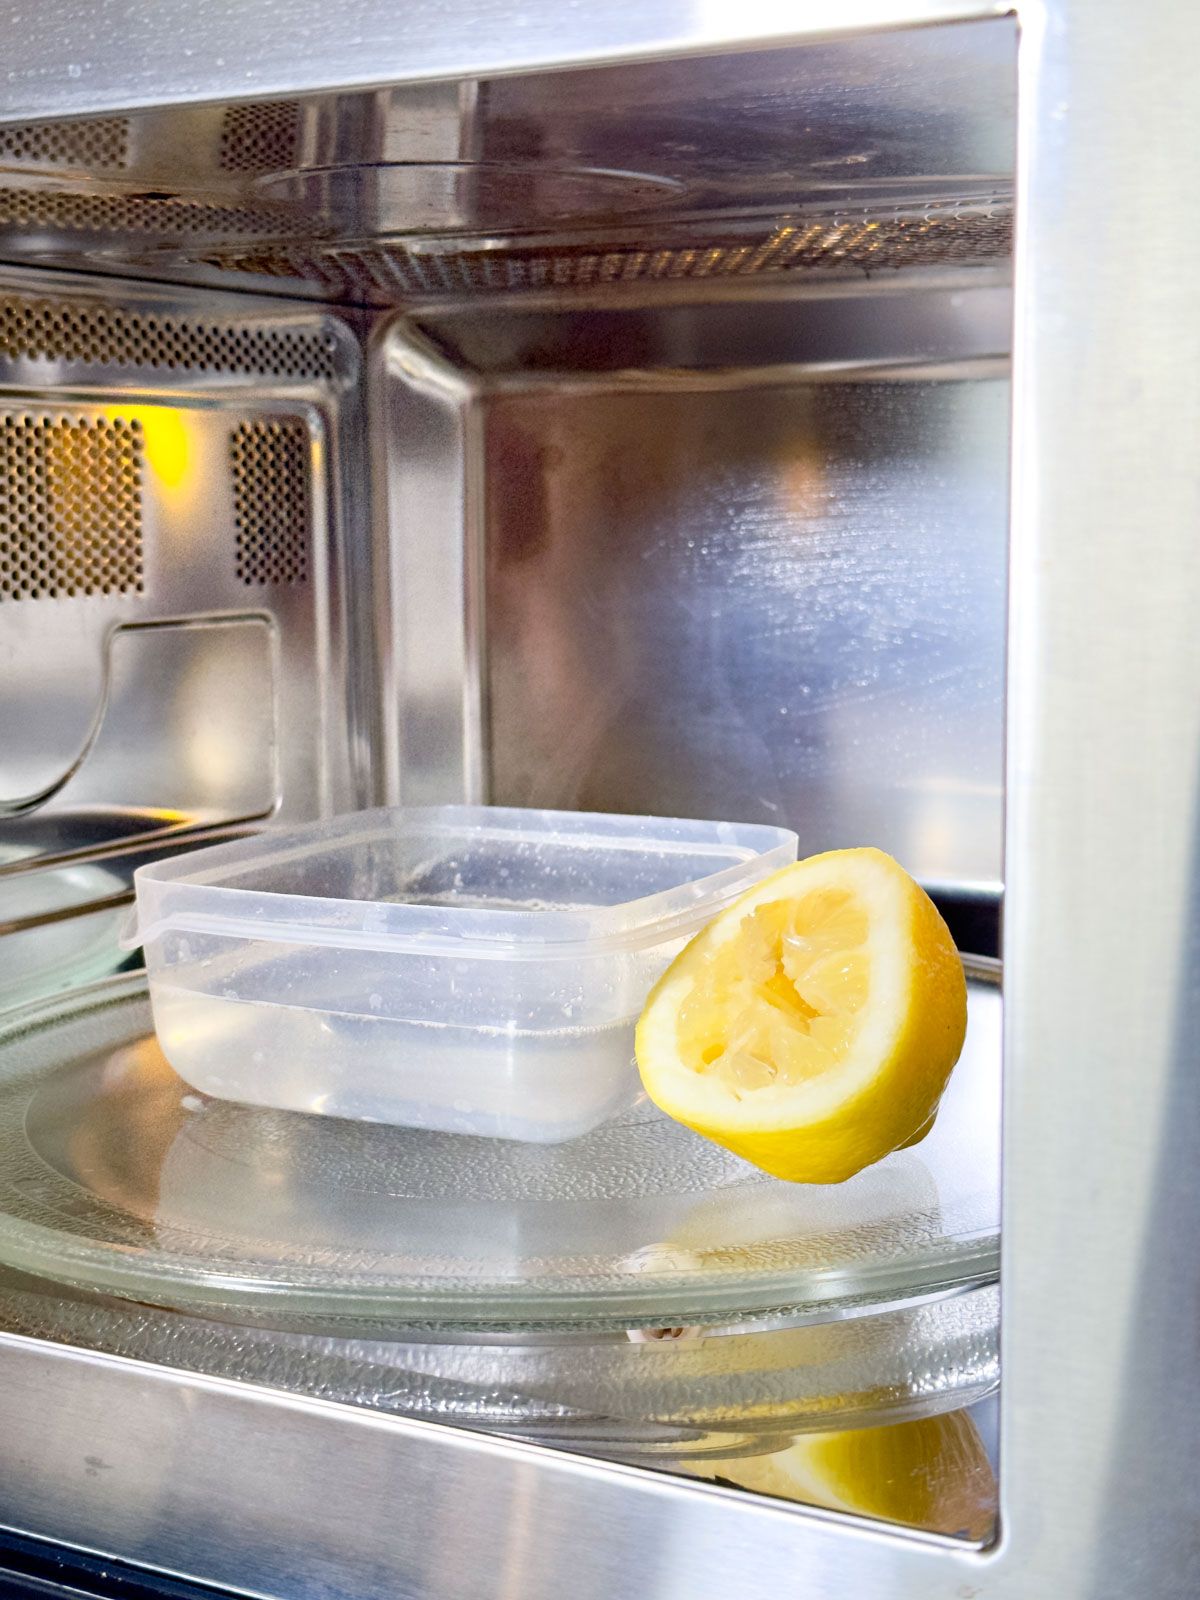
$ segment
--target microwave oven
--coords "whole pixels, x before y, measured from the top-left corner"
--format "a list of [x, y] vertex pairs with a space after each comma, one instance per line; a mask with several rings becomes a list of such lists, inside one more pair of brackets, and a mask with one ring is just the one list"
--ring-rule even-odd
[[[477, 1368], [472, 1343], [376, 1325], [289, 1327], [267, 1313], [185, 1318], [130, 1290], [98, 1295], [51, 1258], [51, 1211], [69, 1232], [93, 1152], [63, 1141], [67, 1185], [45, 1200], [54, 1153], [13, 1121], [2, 1210], [42, 1205], [0, 1282], [0, 1525], [12, 1584], [327, 1595], [760, 1595], [1185, 1597], [1200, 1580], [1195, 1498], [1197, 1138], [1198, 503], [1191, 269], [1200, 228], [1177, 169], [1200, 121], [1188, 75], [1197, 23], [1163, 0], [1134, 13], [1110, 0], [860, 0], [848, 7], [655, 0], [643, 8], [360, 1], [339, 14], [308, 0], [226, 7], [54, 0], [3, 16], [0, 164], [0, 1028], [12, 1060], [53, 1014], [77, 1055], [98, 1047], [141, 981], [120, 941], [135, 867], [193, 846], [375, 805], [474, 803], [772, 822], [796, 829], [804, 852], [869, 841], [894, 852], [934, 895], [963, 950], [1003, 965], [1003, 1206], [999, 1256], [955, 1296], [888, 1308], [906, 1352], [937, 1322], [940, 1384], [967, 1402], [1000, 1387], [996, 1516], [970, 1540], [777, 1501], [660, 1467], [708, 1430], [725, 1391], [684, 1339], [612, 1422], [633, 1341], [617, 1326], [591, 1342], [509, 1329]], [[759, 1387], [771, 1367], [797, 1429], [819, 1425], [837, 1326], [809, 1318], [722, 1332]], [[826, 1425], [915, 1415], [929, 1374], [908, 1360], [885, 1418], [877, 1373]], [[136, 1148], [142, 1094], [113, 1113]]]

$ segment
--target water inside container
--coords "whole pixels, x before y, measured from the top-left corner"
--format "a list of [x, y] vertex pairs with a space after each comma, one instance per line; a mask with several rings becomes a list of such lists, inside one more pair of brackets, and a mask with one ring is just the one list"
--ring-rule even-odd
[[550, 1143], [575, 1138], [635, 1101], [640, 1091], [633, 1058], [633, 1021], [624, 1019], [599, 1026], [523, 1028], [514, 1023], [502, 1028], [344, 1012], [302, 1005], [229, 998], [194, 988], [160, 983], [153, 994], [156, 1028], [167, 1058], [190, 1084], [212, 1096], [293, 1110], [446, 1131]]

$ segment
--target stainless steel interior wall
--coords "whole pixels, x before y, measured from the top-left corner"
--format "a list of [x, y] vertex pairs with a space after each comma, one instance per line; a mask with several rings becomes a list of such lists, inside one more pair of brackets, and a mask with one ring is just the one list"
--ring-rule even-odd
[[503, 803], [770, 821], [797, 829], [803, 852], [868, 843], [889, 849], [927, 879], [955, 882], [1000, 879], [1008, 381], [1003, 376], [955, 381], [945, 378], [817, 383], [720, 391], [502, 395], [488, 405], [485, 429], [487, 651], [493, 797]]

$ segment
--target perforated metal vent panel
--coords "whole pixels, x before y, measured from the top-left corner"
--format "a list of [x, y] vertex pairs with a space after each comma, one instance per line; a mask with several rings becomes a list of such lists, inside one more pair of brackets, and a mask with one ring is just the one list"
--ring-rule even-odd
[[167, 316], [145, 315], [86, 302], [7, 295], [0, 298], [0, 356], [73, 360], [87, 364], [213, 371], [251, 372], [298, 378], [327, 379], [334, 375], [337, 346], [332, 336], [321, 332], [240, 324], [207, 324]]
[[48, 188], [0, 188], [0, 226], [41, 226], [56, 230], [118, 234], [152, 234], [168, 240], [205, 233], [223, 238], [292, 232], [287, 219], [275, 210], [213, 205], [171, 197], [157, 198], [139, 194], [94, 193]]
[[0, 163], [79, 168], [91, 171], [120, 170], [126, 166], [129, 129], [128, 119], [118, 117], [77, 121], [45, 121], [0, 125]]
[[230, 436], [230, 457], [235, 501], [237, 578], [247, 585], [304, 583], [307, 579], [310, 503], [309, 480], [310, 444], [308, 430], [300, 420], [243, 422]]
[[262, 172], [284, 170], [292, 167], [297, 157], [301, 124], [301, 107], [296, 101], [254, 103], [231, 107], [226, 111], [223, 121], [220, 151], [220, 165], [223, 170]]
[[142, 591], [143, 584], [141, 506], [142, 431], [137, 420], [72, 418], [57, 414], [20, 413], [0, 417], [0, 600], [34, 600]]
[[1010, 258], [1013, 220], [1007, 205], [966, 210], [932, 207], [921, 213], [781, 218], [770, 228], [749, 234], [743, 226], [724, 238], [697, 234], [636, 246], [623, 242], [544, 245], [511, 241], [491, 247], [415, 250], [399, 243], [365, 244], [361, 247], [303, 244], [232, 250], [204, 256], [209, 264], [265, 276], [297, 278], [320, 285], [338, 297], [371, 301], [432, 294], [457, 294], [544, 287], [583, 288], [607, 283], [753, 276], [792, 271], [860, 273], [947, 264], [982, 265]]

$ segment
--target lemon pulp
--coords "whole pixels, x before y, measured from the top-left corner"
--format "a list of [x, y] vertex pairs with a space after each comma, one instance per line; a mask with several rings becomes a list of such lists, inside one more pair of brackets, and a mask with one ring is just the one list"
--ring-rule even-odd
[[637, 1060], [647, 1093], [667, 1113], [777, 1176], [799, 1181], [834, 1183], [927, 1133], [966, 1033], [966, 985], [959, 957], [944, 922], [924, 891], [888, 855], [862, 848], [812, 857], [774, 874], [721, 914], [684, 949], [652, 992], [637, 1029]]

